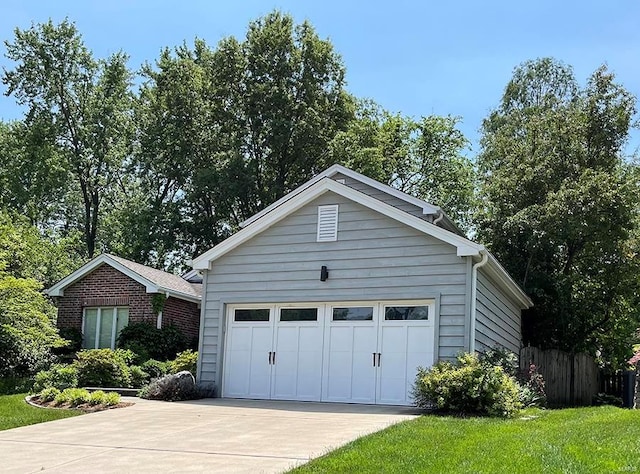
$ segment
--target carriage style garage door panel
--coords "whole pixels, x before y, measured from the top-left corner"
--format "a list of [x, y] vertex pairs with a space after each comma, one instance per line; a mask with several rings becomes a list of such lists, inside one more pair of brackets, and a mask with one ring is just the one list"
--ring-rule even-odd
[[232, 305], [228, 307], [223, 386], [223, 397], [248, 398], [406, 405], [411, 403], [410, 392], [418, 366], [431, 366], [434, 360], [434, 306], [432, 300], [420, 301], [408, 301], [283, 305]]

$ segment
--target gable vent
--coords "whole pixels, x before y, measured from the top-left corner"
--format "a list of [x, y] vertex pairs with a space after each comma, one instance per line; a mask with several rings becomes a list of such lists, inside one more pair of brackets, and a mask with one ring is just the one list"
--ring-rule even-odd
[[337, 241], [338, 215], [338, 205], [327, 205], [325, 206], [318, 206], [318, 217], [317, 240], [319, 242]]

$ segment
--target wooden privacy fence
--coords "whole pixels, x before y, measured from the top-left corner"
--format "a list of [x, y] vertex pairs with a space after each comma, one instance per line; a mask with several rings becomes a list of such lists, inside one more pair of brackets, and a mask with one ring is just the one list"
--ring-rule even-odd
[[555, 349], [542, 350], [534, 347], [526, 347], [520, 350], [520, 366], [522, 370], [528, 370], [531, 363], [535, 364], [545, 381], [545, 389], [549, 406], [590, 405], [594, 396], [598, 393], [600, 385], [599, 380], [600, 370], [592, 357], [584, 353], [574, 355]]

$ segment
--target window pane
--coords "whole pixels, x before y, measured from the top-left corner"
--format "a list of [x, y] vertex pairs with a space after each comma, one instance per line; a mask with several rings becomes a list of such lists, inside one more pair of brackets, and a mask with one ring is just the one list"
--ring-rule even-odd
[[280, 309], [280, 321], [317, 321], [317, 308], [292, 308], [288, 309]]
[[96, 324], [97, 324], [97, 309], [85, 309], [84, 331], [83, 338], [83, 348], [90, 349], [95, 348]]
[[393, 307], [385, 307], [385, 320], [428, 320], [428, 306], [397, 306]]
[[269, 321], [269, 309], [236, 309], [234, 312], [234, 320], [239, 322], [254, 321]]
[[117, 318], [116, 339], [116, 341], [122, 329], [128, 325], [128, 308], [118, 308], [117, 311]]
[[373, 307], [348, 307], [346, 308], [333, 308], [333, 321], [364, 321], [373, 319]]
[[99, 348], [111, 348], [112, 332], [114, 321], [114, 308], [102, 308], [101, 311], [100, 332], [99, 335]]

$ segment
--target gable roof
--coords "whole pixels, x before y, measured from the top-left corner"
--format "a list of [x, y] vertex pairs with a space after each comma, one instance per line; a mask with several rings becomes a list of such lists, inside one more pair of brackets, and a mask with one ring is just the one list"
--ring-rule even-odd
[[352, 170], [340, 165], [335, 164], [292, 191], [264, 209], [241, 223], [240, 226], [245, 227], [278, 207], [282, 204], [324, 178], [330, 178], [338, 174], [348, 177], [367, 185], [384, 193], [390, 195], [415, 206], [422, 209], [424, 215], [433, 215], [443, 213], [442, 209], [439, 207], [421, 200]]
[[438, 226], [330, 178], [338, 173], [363, 182], [384, 192], [422, 208], [424, 214], [443, 213], [440, 208], [415, 198], [339, 165], [334, 165], [274, 203], [241, 224], [244, 228], [211, 249], [192, 260], [191, 264], [195, 270], [209, 269], [213, 261], [260, 233], [326, 192], [333, 192], [451, 245], [455, 246], [458, 256], [479, 257], [485, 253], [489, 256], [488, 263], [485, 268], [506, 292], [513, 296], [520, 306], [524, 309], [531, 307], [533, 302], [485, 247], [470, 240], [456, 233]]
[[65, 288], [80, 280], [100, 266], [105, 264], [110, 266], [146, 287], [146, 293], [166, 293], [170, 296], [194, 302], [200, 302], [201, 298], [202, 285], [188, 282], [179, 276], [143, 265], [120, 257], [104, 253], [96, 257], [45, 291], [50, 296], [63, 296]]

